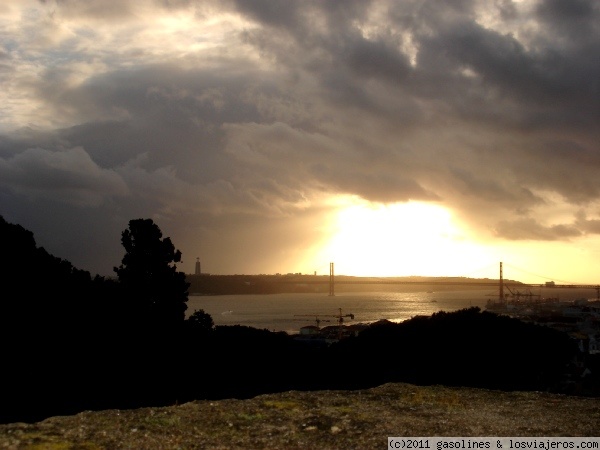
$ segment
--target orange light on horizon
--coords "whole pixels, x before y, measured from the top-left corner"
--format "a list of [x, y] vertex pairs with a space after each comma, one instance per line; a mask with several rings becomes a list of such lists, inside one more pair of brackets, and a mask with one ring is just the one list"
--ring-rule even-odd
[[388, 204], [372, 203], [353, 197], [338, 200], [338, 212], [330, 225], [329, 240], [323, 243], [314, 259], [318, 261], [335, 261], [336, 273], [359, 276], [404, 276], [408, 275], [449, 276], [467, 273], [487, 261], [486, 249], [466, 240], [463, 230], [454, 222], [451, 212], [442, 206], [421, 202], [413, 202]]

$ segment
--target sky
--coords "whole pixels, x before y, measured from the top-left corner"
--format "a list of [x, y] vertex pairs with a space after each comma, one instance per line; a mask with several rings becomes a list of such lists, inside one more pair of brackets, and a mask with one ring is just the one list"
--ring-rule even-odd
[[498, 278], [499, 262], [504, 262], [504, 277], [527, 282], [600, 283], [600, 3], [595, 0], [358, 0], [336, 1], [314, 0], [3, 0], [0, 6], [0, 216], [33, 232], [37, 245], [89, 272], [112, 277], [124, 254], [120, 239], [130, 220], [150, 217], [184, 255], [178, 269], [191, 274], [199, 257], [203, 272], [218, 274], [303, 273], [328, 274], [331, 261], [337, 274], [373, 276], [454, 276]]

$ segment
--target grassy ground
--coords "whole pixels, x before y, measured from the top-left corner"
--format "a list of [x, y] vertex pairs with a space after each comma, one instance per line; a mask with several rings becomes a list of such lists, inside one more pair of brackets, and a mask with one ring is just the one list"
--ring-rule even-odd
[[19, 449], [266, 449], [364, 449], [386, 448], [388, 436], [596, 436], [600, 422], [600, 399], [567, 396], [533, 392], [507, 392], [437, 386], [425, 387], [396, 383], [365, 390], [339, 391], [289, 392], [265, 395], [245, 400], [198, 401], [170, 407], [84, 412], [73, 416], [53, 417], [38, 423], [0, 425], [0, 448]]

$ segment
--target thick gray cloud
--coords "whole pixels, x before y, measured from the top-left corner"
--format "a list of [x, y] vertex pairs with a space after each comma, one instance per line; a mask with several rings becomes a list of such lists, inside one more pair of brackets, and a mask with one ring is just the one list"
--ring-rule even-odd
[[525, 219], [510, 221], [503, 221], [499, 222], [496, 231], [499, 237], [518, 240], [540, 240], [544, 241], [561, 240], [579, 236], [583, 233], [574, 226], [568, 225], [560, 225], [546, 226], [542, 225], [532, 218]]
[[[598, 234], [600, 111], [600, 6], [593, 0], [510, 1], [311, 1], [295, 2], [262, 0], [214, 2], [178, 1], [10, 1], [0, 11], [0, 79], [5, 87], [0, 114], [0, 214], [39, 233], [57, 255], [105, 275], [119, 260], [119, 238], [95, 261], [65, 242], [78, 222], [108, 241], [107, 230], [125, 229], [128, 219], [154, 217], [191, 261], [198, 253], [209, 254], [217, 272], [250, 271], [257, 261], [292, 260], [309, 244], [305, 234], [310, 220], [323, 220], [324, 197], [343, 194], [383, 203], [414, 201], [435, 202], [451, 209], [484, 239], [557, 241]], [[322, 231], [314, 230], [310, 243], [323, 238]], [[229, 252], [238, 253], [237, 266]]]
[[127, 195], [128, 188], [124, 181], [115, 172], [99, 168], [82, 148], [75, 148], [62, 151], [52, 152], [43, 149], [33, 148], [24, 151], [7, 160], [0, 160], [0, 174], [3, 180], [19, 195], [44, 198], [60, 198], [66, 203], [70, 203], [80, 206], [96, 206], [102, 203], [105, 197]]

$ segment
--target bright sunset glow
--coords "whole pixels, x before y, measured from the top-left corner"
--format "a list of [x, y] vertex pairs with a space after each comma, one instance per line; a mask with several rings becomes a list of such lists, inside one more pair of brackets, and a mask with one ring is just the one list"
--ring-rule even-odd
[[[353, 196], [341, 196], [330, 201], [330, 206], [334, 211], [324, 232], [328, 236], [319, 245], [303, 253], [302, 264], [294, 267], [305, 273], [312, 273], [314, 268], [321, 275], [329, 273], [329, 262], [334, 262], [335, 274], [357, 276], [451, 276], [498, 279], [499, 275], [499, 263], [504, 262], [504, 277], [527, 283], [542, 284], [551, 280], [564, 284], [593, 283], [596, 278], [595, 267], [587, 262], [600, 254], [600, 248], [593, 238], [576, 243], [571, 242], [557, 243], [550, 247], [542, 242], [535, 242], [524, 245], [520, 242], [485, 242], [480, 239], [454, 217], [451, 211], [438, 204], [421, 202], [413, 202], [386, 204], [369, 202]], [[565, 265], [567, 259], [571, 264]]]
[[343, 207], [339, 212], [331, 229], [332, 236], [318, 255], [317, 260], [329, 260], [335, 263], [336, 272], [340, 274], [372, 276], [406, 276], [410, 275], [441, 276], [461, 275], [470, 272], [489, 257], [482, 248], [465, 241], [462, 232], [453, 221], [451, 213], [440, 206], [418, 202], [400, 203], [386, 205], [354, 200], [353, 204]]

